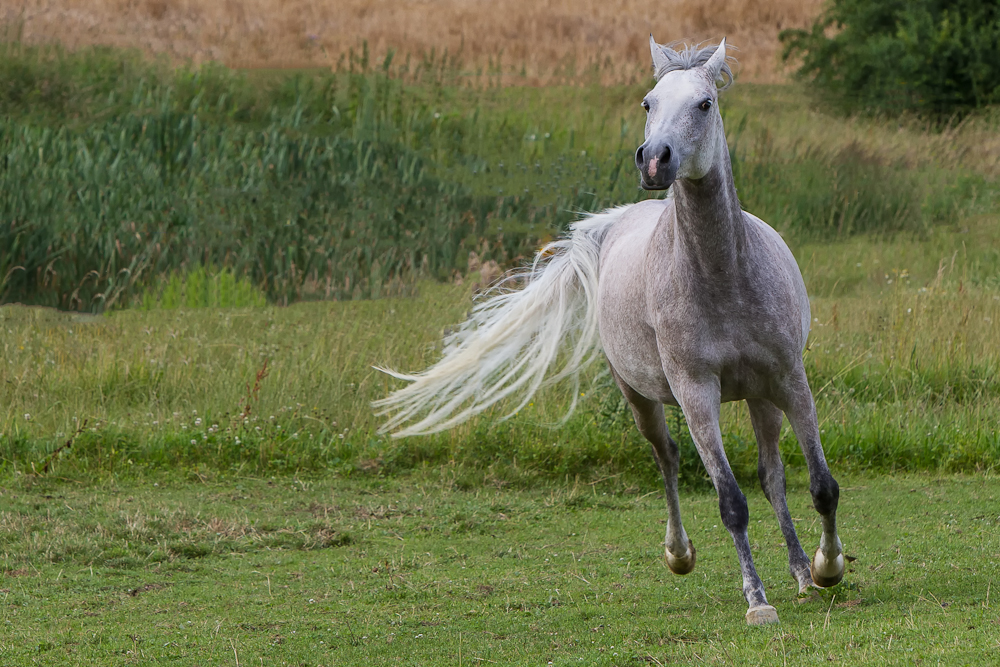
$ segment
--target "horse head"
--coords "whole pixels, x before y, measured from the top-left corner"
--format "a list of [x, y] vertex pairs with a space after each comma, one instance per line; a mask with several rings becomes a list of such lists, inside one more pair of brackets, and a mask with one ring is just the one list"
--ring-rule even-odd
[[658, 45], [650, 35], [650, 46], [657, 84], [643, 99], [642, 104], [647, 113], [644, 142], [634, 153], [642, 187], [647, 190], [665, 190], [677, 179], [700, 179], [710, 170], [725, 137], [717, 105], [719, 89], [716, 81], [723, 80], [723, 89], [732, 81], [732, 73], [726, 61], [726, 44], [725, 39], [716, 47], [675, 51], [668, 46]]

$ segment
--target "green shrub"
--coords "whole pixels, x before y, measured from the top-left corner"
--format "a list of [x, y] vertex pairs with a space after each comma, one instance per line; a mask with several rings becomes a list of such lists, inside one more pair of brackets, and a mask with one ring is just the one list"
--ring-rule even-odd
[[780, 35], [785, 47], [784, 58], [802, 57], [799, 76], [808, 81], [827, 103], [843, 111], [894, 115], [905, 112], [913, 112], [939, 120], [1000, 101], [1000, 5], [990, 0], [831, 0], [826, 10], [809, 30], [786, 30]]

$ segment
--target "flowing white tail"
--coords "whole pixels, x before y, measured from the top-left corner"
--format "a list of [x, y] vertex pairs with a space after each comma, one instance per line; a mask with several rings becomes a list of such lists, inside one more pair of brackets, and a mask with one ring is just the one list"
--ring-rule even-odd
[[[510, 274], [474, 308], [468, 320], [456, 331], [445, 338], [444, 357], [428, 369], [412, 375], [381, 368], [377, 369], [411, 384], [372, 404], [383, 415], [391, 415], [380, 432], [390, 432], [423, 414], [419, 421], [393, 433], [394, 437], [428, 434], [452, 428], [516, 392], [521, 400], [508, 417], [525, 406], [540, 387], [568, 378], [578, 381], [578, 372], [595, 358], [600, 348], [597, 311], [599, 252], [606, 233], [628, 207], [618, 207], [573, 223], [567, 236], [545, 246], [536, 256], [532, 267]], [[571, 352], [557, 372], [548, 373], [565, 344]], [[516, 282], [526, 282], [524, 289], [512, 290], [507, 286]], [[577, 390], [567, 415], [576, 407]]]

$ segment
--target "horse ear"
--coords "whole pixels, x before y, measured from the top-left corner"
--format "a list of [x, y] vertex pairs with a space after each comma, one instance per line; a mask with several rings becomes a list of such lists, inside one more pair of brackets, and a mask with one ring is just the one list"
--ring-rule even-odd
[[719, 79], [721, 71], [726, 59], [726, 40], [724, 37], [723, 39], [710, 59], [706, 62], [705, 67], [712, 75], [713, 80]]
[[669, 64], [669, 59], [664, 51], [664, 47], [656, 43], [651, 33], [650, 35], [650, 48], [654, 72], [655, 75], [661, 72], [663, 68]]

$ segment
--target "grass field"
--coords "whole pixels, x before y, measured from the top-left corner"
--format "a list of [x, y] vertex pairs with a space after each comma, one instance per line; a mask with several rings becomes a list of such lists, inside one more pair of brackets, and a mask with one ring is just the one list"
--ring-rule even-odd
[[[842, 477], [841, 537], [854, 560], [842, 585], [800, 600], [789, 574], [782, 536], [760, 491], [748, 492], [755, 559], [782, 625], [746, 628], [737, 561], [727, 532], [719, 526], [715, 494], [703, 491], [682, 494], [686, 525], [700, 555], [697, 569], [686, 578], [670, 574], [663, 560], [664, 506], [656, 492], [628, 493], [612, 481], [516, 491], [488, 485], [462, 492], [448, 465], [405, 478], [348, 480], [330, 477], [232, 477], [164, 475], [131, 482], [105, 476], [70, 482], [22, 477], [4, 482], [0, 587], [3, 600], [0, 658], [5, 664], [430, 665], [830, 664], [993, 664], [1000, 645], [1000, 615], [994, 583], [1000, 585], [997, 502], [1000, 486], [994, 476]], [[806, 546], [816, 545], [819, 530], [803, 478], [790, 480], [790, 507]]]
[[[501, 409], [433, 438], [394, 440], [380, 434], [369, 404], [394, 386], [373, 364], [414, 371], [435, 360], [442, 331], [462, 320], [492, 266], [514, 267], [583, 211], [640, 199], [629, 158], [640, 138], [642, 82], [517, 88], [502, 70], [468, 68], [439, 56], [418, 61], [405, 73], [361, 50], [334, 70], [232, 72], [219, 66], [180, 69], [112, 49], [65, 51], [7, 42], [0, 56], [0, 525], [0, 590], [5, 602], [0, 654], [5, 664], [473, 664], [798, 663], [849, 660], [863, 664], [985, 663], [1000, 641], [994, 591], [1000, 550], [996, 530], [1000, 346], [1000, 204], [994, 195], [1000, 154], [995, 111], [981, 112], [952, 127], [827, 116], [794, 85], [738, 84], [722, 100], [742, 204], [781, 230], [797, 257], [813, 298], [813, 329], [806, 358], [828, 457], [843, 489], [842, 527], [847, 553], [857, 558], [844, 584], [800, 603], [793, 594], [773, 520], [756, 486], [756, 449], [745, 407], [731, 404], [722, 413], [726, 449], [752, 506], [755, 556], [783, 626], [753, 631], [745, 629], [734, 552], [716, 519], [718, 508], [679, 412], [667, 414], [682, 451], [683, 506], [699, 553], [699, 569], [687, 579], [669, 576], [662, 559], [660, 477], [618, 394], [599, 366], [586, 371], [577, 412], [559, 429], [571, 388], [553, 387], [507, 422]], [[780, 445], [790, 472], [792, 512], [808, 549], [817, 539], [797, 444], [786, 429]]]

